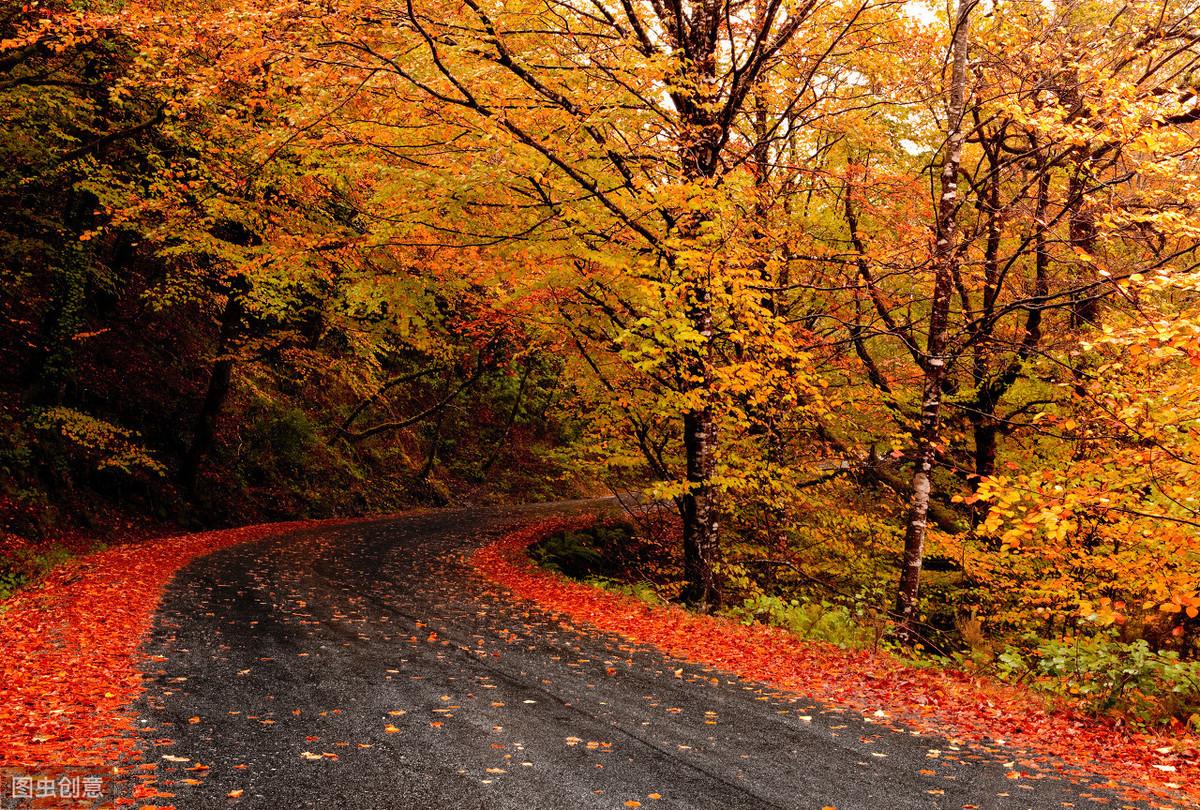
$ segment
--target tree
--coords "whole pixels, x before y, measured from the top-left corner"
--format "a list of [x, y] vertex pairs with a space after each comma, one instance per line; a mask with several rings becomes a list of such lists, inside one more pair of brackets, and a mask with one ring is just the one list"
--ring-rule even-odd
[[[805, 140], [803, 112], [834, 103], [842, 70], [832, 56], [841, 44], [872, 36], [859, 27], [869, 6], [715, 2], [550, 6], [540, 3], [442, 5], [430, 3], [358, 10], [346, 5], [326, 20], [337, 55], [322, 60], [353, 65], [376, 92], [391, 92], [398, 101], [415, 89], [437, 110], [437, 143], [454, 144], [454, 155], [470, 154], [491, 140], [512, 145], [513, 153], [495, 157], [503, 171], [484, 170], [503, 184], [524, 220], [494, 230], [523, 240], [535, 231], [567, 238], [554, 263], [595, 326], [571, 324], [582, 351], [612, 353], [653, 392], [646, 404], [653, 418], [625, 413], [650, 469], [679, 483], [658, 490], [675, 498], [683, 525], [687, 601], [707, 607], [718, 602], [719, 497], [731, 484], [722, 481], [721, 423], [730, 419], [730, 380], [755, 354], [798, 355], [791, 331], [766, 302], [763, 273], [780, 241], [746, 236], [771, 224], [749, 221], [741, 197], [752, 174], [746, 161], [784, 139]], [[668, 413], [677, 415], [682, 473], [672, 474], [648, 425]], [[380, 139], [380, 130], [391, 122], [376, 111], [374, 125], [361, 128], [357, 139], [400, 154], [396, 138]], [[497, 216], [495, 200], [467, 199], [458, 186], [453, 210]], [[807, 383], [800, 373], [795, 380], [762, 380], [764, 398], [775, 385], [802, 389]], [[759, 198], [756, 211], [762, 218], [771, 202]], [[611, 381], [600, 389], [622, 394]]]

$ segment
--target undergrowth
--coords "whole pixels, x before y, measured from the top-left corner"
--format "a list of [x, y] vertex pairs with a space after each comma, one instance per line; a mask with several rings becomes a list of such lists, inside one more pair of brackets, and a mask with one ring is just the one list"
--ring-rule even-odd
[[1140, 729], [1181, 723], [1193, 729], [1200, 729], [1200, 661], [1182, 661], [1176, 651], [1154, 651], [1144, 639], [1127, 642], [1102, 635], [1064, 640], [1029, 639], [1026, 648], [1009, 647], [996, 658], [996, 665], [1001, 677], [1009, 681], [1024, 683], [1039, 691], [1068, 699], [1087, 713], [1118, 716]]
[[18, 549], [8, 554], [0, 556], [0, 602], [9, 598], [15, 591], [71, 558], [71, 551], [60, 545], [55, 545], [41, 550], [28, 548]]
[[[1030, 636], [1020, 639], [992, 639], [970, 629], [972, 623], [953, 620], [953, 604], [944, 604], [942, 624], [958, 624], [957, 647], [947, 652], [923, 646], [917, 650], [898, 648], [888, 637], [889, 621], [870, 594], [851, 599], [823, 598], [811, 588], [787, 588], [780, 578], [773, 579], [774, 593], [762, 581], [743, 575], [726, 582], [733, 599], [718, 612], [740, 623], [776, 626], [804, 639], [829, 643], [844, 649], [889, 649], [912, 667], [962, 666], [1063, 699], [1087, 714], [1113, 716], [1139, 730], [1183, 725], [1200, 731], [1200, 661], [1182, 661], [1176, 651], [1154, 651], [1145, 640], [1123, 641], [1107, 634], [1077, 635], [1065, 639]], [[623, 523], [603, 523], [593, 527], [557, 533], [529, 547], [529, 556], [539, 565], [574, 580], [633, 597], [656, 606], [678, 601], [678, 561], [662, 553], [666, 544], [643, 538], [634, 526]], [[944, 596], [939, 581], [930, 590], [935, 599]]]

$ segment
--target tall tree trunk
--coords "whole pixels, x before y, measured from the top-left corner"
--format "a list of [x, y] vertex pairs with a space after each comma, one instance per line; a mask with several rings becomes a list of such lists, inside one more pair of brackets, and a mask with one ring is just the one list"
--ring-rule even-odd
[[980, 478], [992, 475], [995, 470], [998, 449], [997, 445], [998, 431], [998, 426], [991, 418], [982, 418], [973, 426], [974, 446], [974, 458], [975, 472]]
[[87, 227], [92, 218], [90, 213], [96, 204], [96, 198], [88, 192], [71, 191], [63, 216], [65, 236], [57, 265], [52, 272], [52, 300], [41, 330], [44, 340], [44, 347], [40, 361], [32, 370], [32, 382], [27, 397], [32, 403], [59, 405], [66, 397], [68, 388], [75, 378], [75, 358], [77, 343], [74, 336], [82, 325], [88, 297], [88, 252], [78, 237]]
[[932, 475], [942, 410], [942, 391], [946, 376], [947, 327], [955, 268], [957, 241], [956, 215], [958, 203], [957, 181], [965, 137], [964, 120], [967, 92], [967, 65], [970, 14], [977, 0], [959, 0], [952, 38], [952, 64], [947, 121], [948, 133], [941, 173], [941, 194], [937, 208], [933, 264], [934, 284], [926, 349], [923, 364], [924, 379], [920, 420], [917, 433], [911, 496], [907, 514], [902, 565], [897, 597], [898, 635], [903, 643], [911, 643], [916, 619], [932, 486]]
[[[989, 357], [994, 336], [989, 329], [987, 340], [979, 340], [976, 358], [976, 395], [971, 417], [974, 435], [975, 485], [995, 472], [998, 438], [1001, 433], [1001, 424], [996, 413], [1001, 399], [1021, 376], [1023, 365], [1039, 346], [1042, 336], [1042, 307], [1049, 290], [1048, 215], [1051, 172], [1040, 151], [1035, 151], [1037, 178], [1037, 188], [1034, 214], [1035, 266], [1034, 289], [1037, 302], [1029, 307], [1021, 342], [1008, 365], [991, 376], [983, 359]], [[986, 506], [978, 504], [972, 510], [974, 525], [986, 515]], [[982, 316], [989, 319], [994, 311], [995, 296], [990, 296]], [[993, 256], [997, 253], [989, 236], [988, 256]], [[991, 210], [998, 210], [998, 199], [994, 196]]]
[[[764, 86], [760, 82], [753, 90], [752, 106], [753, 146], [747, 166], [753, 178], [754, 198], [750, 236], [754, 246], [753, 271], [761, 280], [764, 290], [759, 304], [772, 320], [781, 316], [781, 285], [775, 277], [771, 259], [773, 252], [768, 240], [767, 221], [770, 214], [770, 162], [771, 154], [767, 104], [763, 96]], [[780, 462], [783, 454], [782, 438], [778, 426], [778, 415], [771, 404], [754, 404], [753, 397], [747, 395], [742, 405], [751, 421], [749, 434], [760, 438], [763, 444], [763, 458], [768, 465]], [[782, 503], [766, 504], [763, 515], [764, 539], [768, 547], [776, 548], [781, 538], [781, 527], [786, 526], [787, 515]], [[765, 0], [757, 0], [755, 8], [755, 26], [761, 26], [765, 10]], [[739, 345], [734, 348], [740, 360], [744, 347]], [[773, 326], [787, 328], [782, 323]]]
[[191, 441], [185, 453], [180, 467], [179, 480], [184, 491], [189, 497], [195, 494], [202, 464], [212, 448], [215, 436], [216, 421], [229, 393], [235, 361], [231, 354], [241, 331], [243, 308], [240, 290], [230, 290], [221, 318], [216, 349], [216, 358], [211, 369], [206, 394], [196, 418]]
[[[683, 523], [683, 538], [685, 585], [680, 599], [705, 611], [717, 607], [720, 597], [714, 566], [719, 557], [719, 526], [712, 482], [717, 448], [717, 426], [712, 400], [712, 351], [713, 321], [710, 277], [691, 265], [683, 269], [688, 290], [687, 316], [703, 339], [699, 345], [686, 348], [685, 368], [691, 397], [695, 402], [683, 416], [683, 437], [687, 490], [680, 500], [680, 510]], [[682, 243], [687, 244], [699, 239], [704, 216], [697, 214], [680, 218], [679, 231]]]
[[517, 392], [501, 432], [488, 456], [480, 468], [479, 477], [481, 481], [499, 459], [506, 446], [507, 440], [518, 416], [534, 361], [532, 357], [528, 357], [523, 364]]
[[1088, 326], [1098, 326], [1100, 319], [1100, 297], [1097, 290], [1091, 287], [1100, 277], [1093, 258], [1097, 245], [1097, 230], [1093, 213], [1088, 207], [1087, 188], [1092, 182], [1089, 153], [1082, 147], [1077, 147], [1073, 159], [1074, 166], [1070, 177], [1067, 197], [1069, 206], [1068, 225], [1070, 244], [1077, 252], [1077, 275], [1074, 280], [1074, 285], [1083, 291], [1072, 295], [1070, 326], [1076, 329]]
[[[1088, 152], [1081, 146], [1075, 150], [1073, 169], [1068, 187], [1069, 223], [1069, 237], [1071, 246], [1076, 249], [1078, 273], [1073, 283], [1080, 291], [1071, 296], [1070, 327], [1077, 330], [1099, 327], [1102, 317], [1100, 295], [1091, 285], [1100, 278], [1093, 258], [1096, 248], [1096, 228], [1093, 215], [1087, 208], [1086, 189], [1091, 182]], [[1072, 365], [1073, 384], [1072, 389], [1078, 400], [1085, 401], [1089, 398], [1089, 360], [1087, 354], [1080, 354]], [[1072, 454], [1073, 461], [1082, 461], [1090, 454], [1092, 443], [1083, 431], [1078, 435]]]
[[446, 417], [448, 412], [453, 388], [453, 374], [446, 374], [445, 385], [440, 401], [444, 404], [438, 410], [432, 431], [429, 448], [424, 462], [416, 477], [417, 482], [426, 482], [438, 459], [441, 448]]
[[684, 444], [688, 490], [681, 499], [682, 507], [685, 587], [681, 597], [683, 601], [705, 611], [719, 605], [720, 597], [714, 566], [719, 557], [719, 524], [711, 479], [714, 465], [717, 440], [717, 428], [711, 406], [707, 401], [699, 407], [684, 414]]
[[[1001, 236], [1001, 208], [1002, 150], [1006, 132], [1000, 127], [990, 144], [980, 135], [989, 169], [985, 195], [979, 200], [979, 209], [986, 219], [986, 235], [983, 266], [984, 286], [980, 311], [973, 319], [980, 325], [972, 330], [971, 337], [975, 342], [972, 376], [976, 393], [974, 407], [967, 413], [972, 426], [974, 442], [974, 475], [970, 482], [975, 489], [982, 479], [994, 471], [997, 453], [998, 424], [995, 418], [997, 399], [991, 391], [995, 308], [1002, 284], [1000, 264]], [[971, 507], [972, 525], [976, 525], [977, 508]]]
[[[698, 265], [694, 256], [707, 252], [700, 244], [704, 225], [710, 214], [702, 210], [682, 213], [675, 225], [681, 249], [676, 255], [687, 294], [687, 316], [702, 339], [698, 345], [686, 348], [685, 369], [689, 397], [694, 403], [684, 415], [683, 424], [687, 491], [680, 500], [684, 529], [684, 557], [685, 587], [681, 596], [684, 602], [707, 612], [721, 603], [715, 568], [720, 556], [719, 522], [715, 488], [712, 481], [718, 449], [718, 430], [713, 400], [714, 325], [712, 272], [708, 262]], [[685, 94], [681, 117], [686, 125], [685, 140], [680, 149], [683, 177], [702, 194], [710, 185], [716, 171], [721, 147], [721, 127], [713, 117], [718, 23], [722, 6], [720, 2], [697, 3], [688, 26], [676, 35], [686, 39], [691, 58], [684, 63], [685, 83], [693, 88]]]

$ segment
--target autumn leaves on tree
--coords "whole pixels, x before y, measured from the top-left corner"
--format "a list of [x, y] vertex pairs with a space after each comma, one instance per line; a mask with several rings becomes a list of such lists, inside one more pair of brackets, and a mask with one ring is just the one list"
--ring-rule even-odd
[[[362, 500], [375, 505], [403, 496], [444, 502], [463, 486], [564, 496], [599, 481], [671, 504], [678, 527], [674, 597], [710, 611], [775, 593], [841, 601], [875, 617], [910, 646], [992, 634], [1110, 632], [1191, 653], [1197, 621], [1197, 372], [1200, 356], [1196, 249], [1198, 74], [1195, 9], [1178, 2], [957, 2], [947, 9], [883, 0], [301, 2], [159, 14], [134, 2], [110, 16], [32, 7], [3, 19], [0, 104], [25, 139], [8, 138], [6, 240], [28, 271], [14, 274], [8, 364], [22, 384], [7, 392], [25, 444], [54, 447], [80, 488], [127, 489], [182, 510], [262, 491], [313, 499], [332, 474], [341, 494], [396, 481]], [[93, 369], [137, 345], [145, 405], [108, 406]], [[155, 377], [178, 381], [169, 429], [154, 426]], [[140, 341], [148, 329], [187, 337], [170, 357]]]

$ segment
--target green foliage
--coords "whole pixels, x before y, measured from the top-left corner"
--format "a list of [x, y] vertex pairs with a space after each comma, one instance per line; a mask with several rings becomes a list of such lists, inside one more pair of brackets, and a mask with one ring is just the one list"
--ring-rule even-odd
[[317, 431], [308, 415], [301, 409], [294, 407], [275, 407], [265, 402], [247, 426], [244, 436], [252, 455], [249, 463], [259, 468], [276, 470], [284, 473], [301, 469], [318, 441]]
[[15, 591], [55, 567], [67, 561], [71, 555], [69, 550], [58, 544], [42, 550], [20, 549], [8, 555], [0, 556], [0, 601], [7, 599]]
[[659, 606], [667, 604], [667, 600], [660, 594], [657, 587], [654, 583], [643, 580], [639, 581], [629, 582], [603, 577], [588, 577], [585, 582], [609, 591], [631, 597], [650, 604]]
[[607, 552], [622, 546], [630, 537], [630, 528], [622, 525], [601, 525], [595, 527], [556, 534], [536, 544], [529, 549], [530, 556], [540, 565], [574, 579], [594, 579], [616, 581], [610, 576], [616, 572], [613, 558]]
[[1178, 653], [1171, 651], [1154, 651], [1144, 639], [1124, 642], [1105, 637], [1073, 639], [1069, 641], [1041, 640], [1028, 653], [1010, 646], [995, 660], [1002, 676], [1013, 681], [1027, 681], [1040, 690], [1078, 700], [1091, 712], [1120, 714], [1143, 726], [1159, 725], [1177, 719], [1195, 726], [1200, 724], [1200, 661], [1181, 661]]
[[601, 524], [593, 527], [555, 534], [531, 546], [528, 552], [531, 558], [541, 566], [566, 576], [609, 591], [629, 596], [652, 605], [667, 604], [655, 583], [631, 577], [621, 564], [620, 559], [629, 552], [633, 535], [632, 527], [624, 524]]
[[21, 573], [5, 568], [0, 568], [0, 602], [6, 599], [10, 596], [27, 581], [27, 578]]
[[877, 644], [879, 638], [877, 629], [863, 622], [863, 616], [857, 616], [847, 607], [826, 601], [806, 601], [798, 599], [786, 599], [776, 596], [759, 594], [745, 599], [742, 604], [727, 611], [728, 615], [746, 624], [759, 622], [786, 629], [802, 638], [828, 642], [844, 648], [869, 648]]
[[584, 578], [602, 564], [603, 560], [600, 550], [591, 545], [582, 532], [568, 532], [563, 534], [555, 535], [531, 547], [529, 551], [531, 557], [541, 566], [573, 578]]

